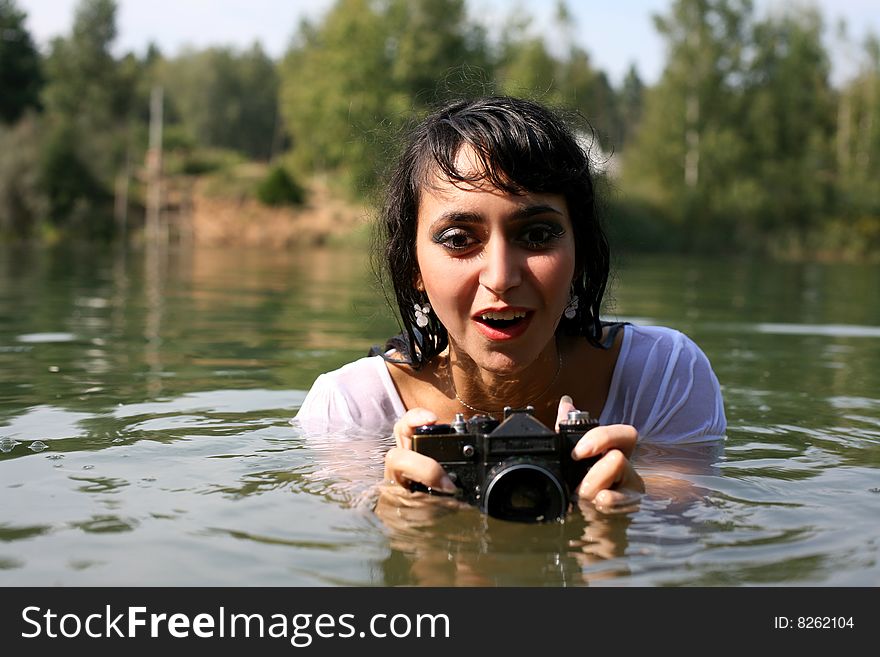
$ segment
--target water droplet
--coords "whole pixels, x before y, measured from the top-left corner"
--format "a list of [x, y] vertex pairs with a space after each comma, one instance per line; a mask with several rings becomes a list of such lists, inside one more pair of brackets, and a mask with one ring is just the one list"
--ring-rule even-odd
[[17, 445], [21, 443], [9, 437], [2, 437], [0, 440], [0, 451], [7, 453], [11, 451]]
[[48, 371], [52, 373], [58, 373], [60, 370], [61, 369], [57, 366], [52, 365], [54, 366], [49, 366]]
[[47, 459], [54, 460], [59, 460], [64, 458], [64, 454], [59, 454], [55, 453], [57, 454], [50, 454], [46, 456]]
[[36, 440], [29, 445], [29, 449], [35, 452], [39, 452], [48, 449], [48, 445], [42, 441]]
[[89, 470], [94, 468], [94, 466], [92, 465], [84, 465], [83, 468], [85, 470]]

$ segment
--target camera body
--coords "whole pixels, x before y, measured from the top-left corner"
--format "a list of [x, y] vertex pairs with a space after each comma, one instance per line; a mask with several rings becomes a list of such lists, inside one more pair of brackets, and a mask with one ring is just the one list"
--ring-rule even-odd
[[555, 433], [534, 417], [534, 408], [529, 406], [523, 409], [505, 408], [503, 421], [499, 421], [487, 415], [475, 415], [468, 419], [459, 413], [451, 424], [422, 425], [414, 430], [412, 449], [437, 460], [460, 490], [462, 498], [491, 516], [523, 522], [542, 522], [559, 520], [566, 515], [573, 491], [598, 457], [575, 461], [571, 456], [572, 450], [584, 433], [599, 424], [588, 413], [573, 410]]

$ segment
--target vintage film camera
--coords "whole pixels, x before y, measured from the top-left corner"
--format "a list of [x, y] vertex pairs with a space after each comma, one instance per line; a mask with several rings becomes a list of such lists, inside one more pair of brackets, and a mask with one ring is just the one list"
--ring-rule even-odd
[[572, 492], [598, 457], [576, 461], [571, 458], [571, 451], [585, 432], [599, 424], [587, 412], [571, 411], [566, 421], [560, 423], [558, 433], [551, 430], [534, 417], [534, 408], [529, 406], [523, 409], [505, 408], [502, 422], [486, 415], [476, 415], [466, 420], [463, 414], [457, 414], [453, 424], [422, 425], [414, 430], [412, 449], [438, 461], [461, 491], [462, 498], [494, 517], [523, 522], [542, 522], [560, 520], [567, 512]]

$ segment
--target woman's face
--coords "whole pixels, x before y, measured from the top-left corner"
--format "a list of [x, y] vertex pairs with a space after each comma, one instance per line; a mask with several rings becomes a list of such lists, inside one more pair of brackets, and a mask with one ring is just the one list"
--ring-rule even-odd
[[[419, 274], [416, 284], [426, 292], [433, 311], [447, 329], [452, 347], [464, 351], [479, 367], [499, 374], [517, 372], [531, 364], [550, 344], [568, 300], [575, 267], [575, 248], [571, 223], [565, 198], [558, 194], [529, 193], [516, 195], [499, 190], [486, 183], [453, 183], [434, 174], [421, 191], [418, 218], [416, 252]], [[465, 146], [457, 157], [458, 171], [478, 171], [473, 152]]]

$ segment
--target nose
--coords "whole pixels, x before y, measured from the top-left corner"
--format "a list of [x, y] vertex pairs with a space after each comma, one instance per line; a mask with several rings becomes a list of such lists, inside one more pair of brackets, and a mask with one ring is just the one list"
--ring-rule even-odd
[[522, 264], [517, 257], [516, 250], [504, 238], [492, 238], [487, 244], [482, 253], [483, 264], [479, 278], [479, 284], [497, 296], [519, 285], [522, 281]]

